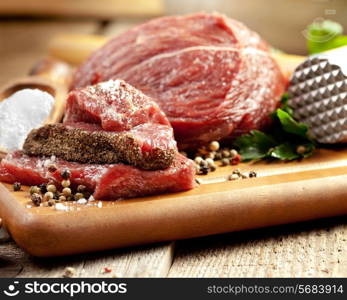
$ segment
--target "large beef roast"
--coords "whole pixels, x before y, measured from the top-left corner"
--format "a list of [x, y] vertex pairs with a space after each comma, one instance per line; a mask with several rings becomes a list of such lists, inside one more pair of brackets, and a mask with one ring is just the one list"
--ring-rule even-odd
[[201, 13], [193, 15], [155, 19], [126, 32], [110, 41], [90, 57], [78, 70], [75, 74], [72, 88], [82, 87], [112, 78], [122, 78], [154, 99], [166, 114], [174, 129], [176, 138], [181, 148], [238, 135], [251, 129], [261, 128], [267, 123], [269, 113], [274, 110], [284, 90], [285, 80], [276, 63], [270, 55], [266, 43], [256, 34], [240, 23], [222, 15]]
[[[73, 186], [81, 184], [86, 186], [93, 194], [96, 199], [115, 199], [157, 194], [167, 192], [176, 192], [188, 190], [193, 188], [195, 183], [194, 177], [195, 169], [192, 161], [177, 153], [175, 158], [170, 167], [164, 170], [148, 171], [150, 170], [142, 170], [132, 166], [123, 164], [81, 164], [62, 160], [58, 158], [30, 157], [26, 155], [21, 151], [17, 151], [6, 156], [0, 163], [0, 181], [11, 183], [18, 181], [26, 185], [38, 185], [52, 180], [58, 184], [62, 181], [60, 175], [63, 170], [68, 169], [72, 172], [70, 180]], [[50, 173], [48, 168], [51, 164], [55, 165], [57, 169], [54, 173]]]

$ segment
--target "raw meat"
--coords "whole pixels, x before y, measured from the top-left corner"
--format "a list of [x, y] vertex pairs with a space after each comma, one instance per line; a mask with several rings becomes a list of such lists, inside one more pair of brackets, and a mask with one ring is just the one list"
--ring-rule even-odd
[[268, 115], [275, 109], [286, 85], [286, 81], [277, 64], [271, 56], [265, 42], [256, 34], [240, 23], [222, 15], [199, 13], [193, 15], [155, 19], [132, 29], [113, 39], [93, 54], [75, 73], [72, 88], [78, 88], [113, 78], [121, 78], [154, 99], [165, 113], [174, 129], [176, 139], [180, 148], [187, 148], [211, 141], [233, 137], [250, 130], [264, 127], [269, 121]]
[[[70, 181], [74, 187], [80, 184], [85, 185], [93, 194], [96, 199], [116, 199], [150, 195], [168, 192], [177, 192], [192, 189], [195, 184], [194, 176], [195, 172], [194, 163], [185, 157], [177, 153], [172, 165], [168, 169], [155, 171], [141, 170], [132, 166], [121, 164], [99, 165], [101, 164], [81, 164], [72, 162], [68, 162], [54, 157], [48, 158], [31, 157], [27, 156], [20, 151], [16, 151], [6, 156], [0, 163], [0, 181], [11, 183], [18, 181], [25, 185], [36, 185], [53, 180], [58, 184], [63, 179], [59, 176], [62, 170], [69, 169], [71, 173]], [[57, 169], [53, 174], [48, 171], [48, 166], [54, 163]]]
[[40, 128], [32, 130], [29, 134], [23, 146], [24, 153], [33, 156], [46, 156], [55, 155], [61, 159], [83, 163], [98, 163], [98, 164], [123, 162], [140, 168], [153, 170], [160, 169], [164, 169], [170, 166], [177, 152], [176, 143], [173, 137], [173, 132], [172, 128], [166, 125], [154, 124], [143, 124], [135, 127], [128, 131], [116, 132], [108, 132], [101, 129], [97, 130], [96, 127], [87, 129], [86, 125], [80, 124], [73, 124], [77, 127], [55, 124], [46, 125]]
[[73, 91], [69, 94], [67, 101], [64, 123], [66, 124], [83, 122], [99, 124], [105, 131], [124, 131], [129, 130], [138, 125], [146, 123], [149, 124], [161, 124], [171, 126], [165, 115], [153, 100], [122, 80], [111, 80], [95, 85]]

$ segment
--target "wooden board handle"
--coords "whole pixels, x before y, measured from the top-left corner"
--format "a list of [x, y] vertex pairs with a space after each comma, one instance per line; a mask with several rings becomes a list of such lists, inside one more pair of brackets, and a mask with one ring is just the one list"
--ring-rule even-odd
[[[49, 51], [51, 55], [67, 62], [74, 65], [78, 65], [88, 58], [91, 53], [106, 43], [110, 39], [102, 36], [94, 35], [72, 34], [61, 34], [54, 37], [50, 42]], [[284, 54], [286, 53], [273, 53], [273, 56], [279, 64], [284, 74], [289, 78], [294, 70], [300, 63], [304, 61], [305, 57], [303, 56]]]

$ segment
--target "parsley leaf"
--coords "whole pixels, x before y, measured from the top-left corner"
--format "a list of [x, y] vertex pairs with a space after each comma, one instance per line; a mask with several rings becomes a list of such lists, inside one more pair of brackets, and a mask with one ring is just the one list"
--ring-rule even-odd
[[256, 160], [268, 158], [291, 161], [292, 160], [308, 157], [313, 154], [315, 148], [315, 144], [308, 135], [308, 129], [307, 125], [296, 121], [292, 116], [292, 109], [287, 105], [288, 97], [285, 93], [281, 101], [281, 107], [271, 114], [273, 124], [266, 133], [257, 130], [253, 130], [249, 133], [241, 136], [234, 141], [234, 145], [238, 148], [243, 161]]

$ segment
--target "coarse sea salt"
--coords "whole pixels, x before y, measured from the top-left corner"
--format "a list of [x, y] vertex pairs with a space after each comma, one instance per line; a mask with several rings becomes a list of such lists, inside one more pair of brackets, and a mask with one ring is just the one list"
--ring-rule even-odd
[[16, 92], [6, 99], [0, 102], [0, 147], [10, 150], [14, 150], [21, 149], [26, 137], [31, 130], [42, 125], [49, 115], [52, 109], [54, 102], [54, 98], [48, 93], [38, 89], [23, 89]]

